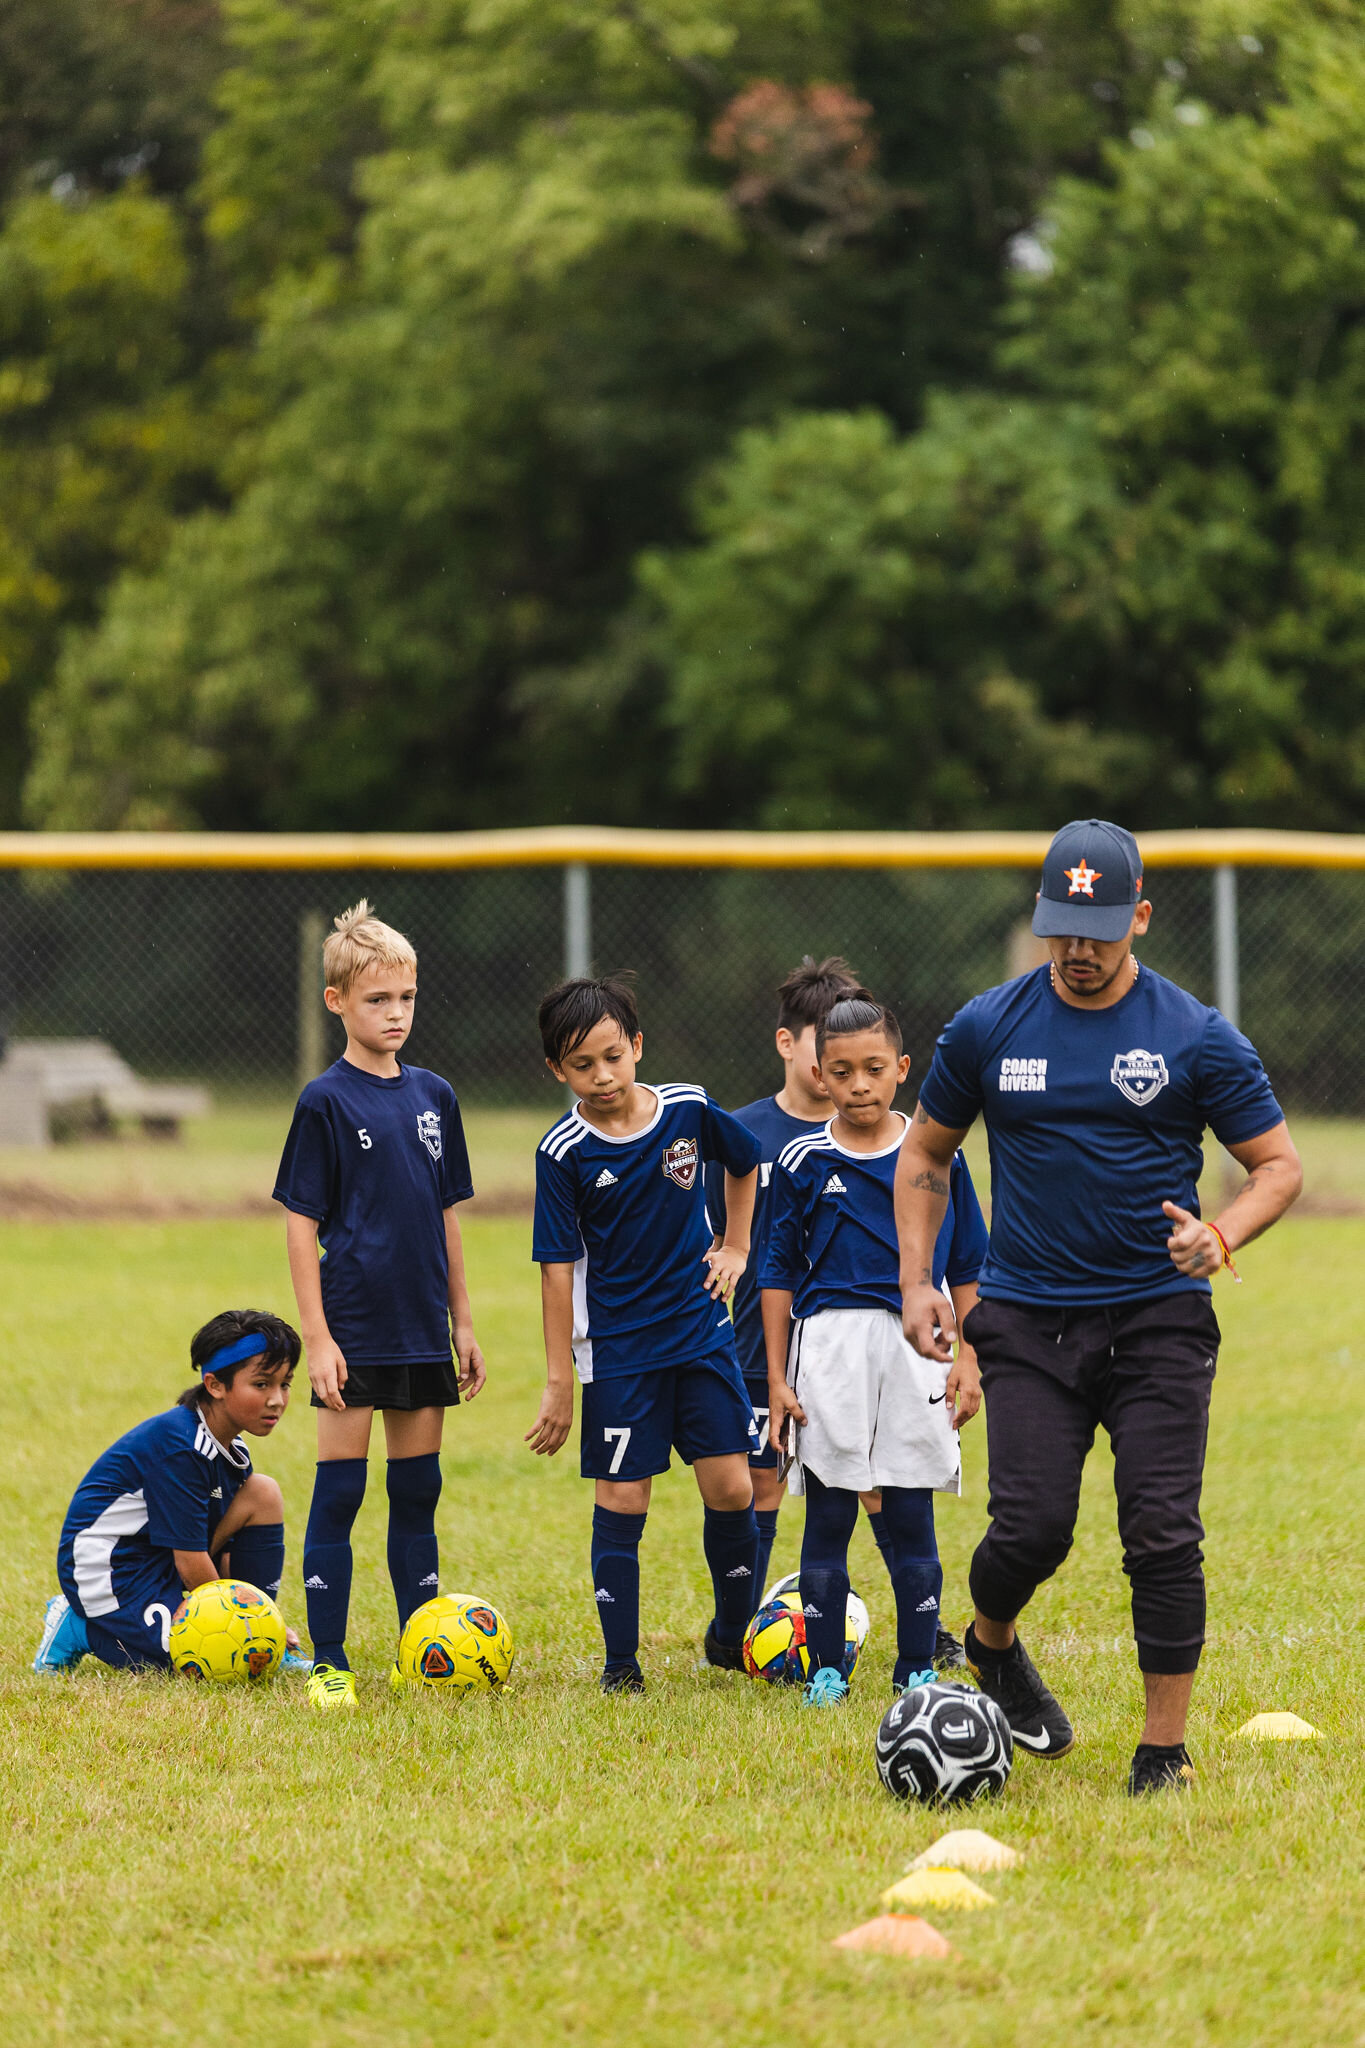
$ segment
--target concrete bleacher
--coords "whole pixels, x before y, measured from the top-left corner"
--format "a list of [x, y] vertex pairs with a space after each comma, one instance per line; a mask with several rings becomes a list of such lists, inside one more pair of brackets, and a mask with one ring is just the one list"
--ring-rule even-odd
[[110, 1135], [126, 1122], [137, 1122], [146, 1136], [175, 1138], [184, 1120], [207, 1115], [211, 1106], [208, 1091], [194, 1084], [153, 1083], [142, 1080], [112, 1047], [97, 1038], [10, 1040], [0, 1064], [0, 1145], [45, 1147], [59, 1134]]

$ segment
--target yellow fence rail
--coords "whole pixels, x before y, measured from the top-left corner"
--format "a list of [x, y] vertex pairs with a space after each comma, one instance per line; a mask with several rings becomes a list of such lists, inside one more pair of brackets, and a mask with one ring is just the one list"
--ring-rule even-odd
[[[0, 869], [152, 869], [335, 870], [369, 868], [420, 870], [580, 864], [696, 868], [1031, 868], [1040, 866], [1049, 835], [1029, 832], [841, 832], [659, 831], [601, 827], [536, 827], [449, 834], [0, 833]], [[1147, 867], [1237, 867], [1365, 869], [1365, 835], [1213, 829], [1138, 833]]]

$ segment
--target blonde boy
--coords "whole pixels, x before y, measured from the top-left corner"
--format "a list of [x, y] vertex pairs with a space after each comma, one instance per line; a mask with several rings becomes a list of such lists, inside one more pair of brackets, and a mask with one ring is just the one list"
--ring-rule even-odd
[[302, 1561], [315, 1662], [308, 1698], [320, 1710], [355, 1705], [355, 1682], [344, 1651], [352, 1572], [351, 1529], [365, 1492], [372, 1413], [384, 1411], [389, 1508], [388, 1559], [401, 1629], [411, 1612], [439, 1589], [434, 1514], [441, 1489], [439, 1456], [445, 1408], [478, 1394], [486, 1373], [473, 1328], [456, 1206], [473, 1193], [459, 1107], [447, 1081], [397, 1058], [411, 1030], [416, 996], [416, 955], [407, 938], [375, 917], [364, 899], [339, 917], [323, 948], [326, 1005], [346, 1026], [346, 1051], [299, 1098], [273, 1195], [286, 1208], [288, 1253], [318, 1423], [318, 1466]]

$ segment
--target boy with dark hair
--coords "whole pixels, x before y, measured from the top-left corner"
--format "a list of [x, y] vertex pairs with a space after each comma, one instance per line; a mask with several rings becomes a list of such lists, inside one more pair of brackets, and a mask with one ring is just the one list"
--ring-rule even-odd
[[[596, 1483], [591, 1564], [605, 1651], [602, 1690], [639, 1692], [639, 1552], [654, 1475], [669, 1470], [671, 1447], [693, 1468], [704, 1505], [704, 1545], [716, 1604], [705, 1638], [706, 1660], [723, 1668], [742, 1669], [742, 1639], [751, 1608], [759, 1545], [747, 1456], [757, 1433], [735, 1353], [727, 1302], [746, 1263], [759, 1145], [698, 1086], [636, 1082], [643, 1043], [633, 991], [622, 977], [571, 979], [548, 992], [538, 1018], [548, 1068], [578, 1099], [538, 1147], [533, 1258], [541, 1264], [547, 1387], [528, 1441], [537, 1455], [554, 1455], [571, 1433], [574, 1371], [582, 1382], [581, 1472]], [[725, 1169], [729, 1224], [724, 1240], [716, 1243], [707, 1212], [704, 1169], [709, 1161]]]
[[304, 1583], [316, 1665], [308, 1684], [309, 1704], [321, 1711], [355, 1708], [355, 1681], [345, 1649], [353, 1565], [350, 1534], [366, 1490], [369, 1442], [375, 1409], [384, 1414], [389, 1512], [387, 1555], [400, 1633], [411, 1613], [439, 1590], [435, 1513], [441, 1490], [440, 1449], [446, 1408], [476, 1396], [486, 1377], [473, 1327], [456, 1206], [473, 1194], [459, 1105], [444, 1078], [398, 1059], [413, 1024], [417, 956], [406, 937], [378, 919], [364, 900], [339, 917], [323, 948], [324, 1000], [346, 1027], [345, 1053], [300, 1095], [273, 1193], [285, 1209], [288, 1252], [318, 1423], [318, 1465], [304, 1547]]
[[[74, 1668], [87, 1653], [115, 1669], [168, 1669], [171, 1620], [186, 1591], [227, 1575], [277, 1596], [284, 1562], [283, 1500], [277, 1481], [255, 1471], [242, 1434], [269, 1436], [284, 1413], [301, 1349], [293, 1328], [269, 1312], [230, 1309], [211, 1319], [191, 1339], [190, 1358], [199, 1379], [169, 1409], [135, 1426], [100, 1455], [77, 1487], [63, 1524], [58, 1551], [60, 1593], [49, 1600], [34, 1670], [46, 1675]], [[306, 1669], [290, 1629], [285, 1665]]]
[[[878, 1489], [887, 1526], [897, 1613], [896, 1688], [931, 1680], [942, 1580], [934, 1532], [933, 1491], [960, 1491], [959, 1428], [981, 1405], [975, 1358], [964, 1345], [953, 1364], [922, 1358], [903, 1338], [893, 1191], [896, 1161], [909, 1121], [891, 1105], [910, 1068], [895, 1016], [875, 1001], [852, 997], [836, 1004], [816, 1029], [819, 1072], [836, 1111], [825, 1130], [807, 1132], [784, 1148], [773, 1178], [770, 1216], [759, 1265], [774, 1441], [791, 1455], [790, 1488], [807, 1496], [800, 1579], [811, 1673], [805, 1703], [822, 1707], [842, 1702], [848, 1546], [862, 1497]], [[973, 1304], [988, 1234], [961, 1154], [952, 1163], [950, 1204], [934, 1248], [933, 1275], [967, 1311]]]

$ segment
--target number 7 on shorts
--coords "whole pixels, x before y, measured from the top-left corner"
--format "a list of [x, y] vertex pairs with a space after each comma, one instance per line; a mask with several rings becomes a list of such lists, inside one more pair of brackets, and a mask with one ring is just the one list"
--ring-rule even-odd
[[610, 1475], [616, 1475], [619, 1471], [632, 1434], [631, 1427], [604, 1428], [604, 1441], [609, 1444], [616, 1440], [609, 1468]]

